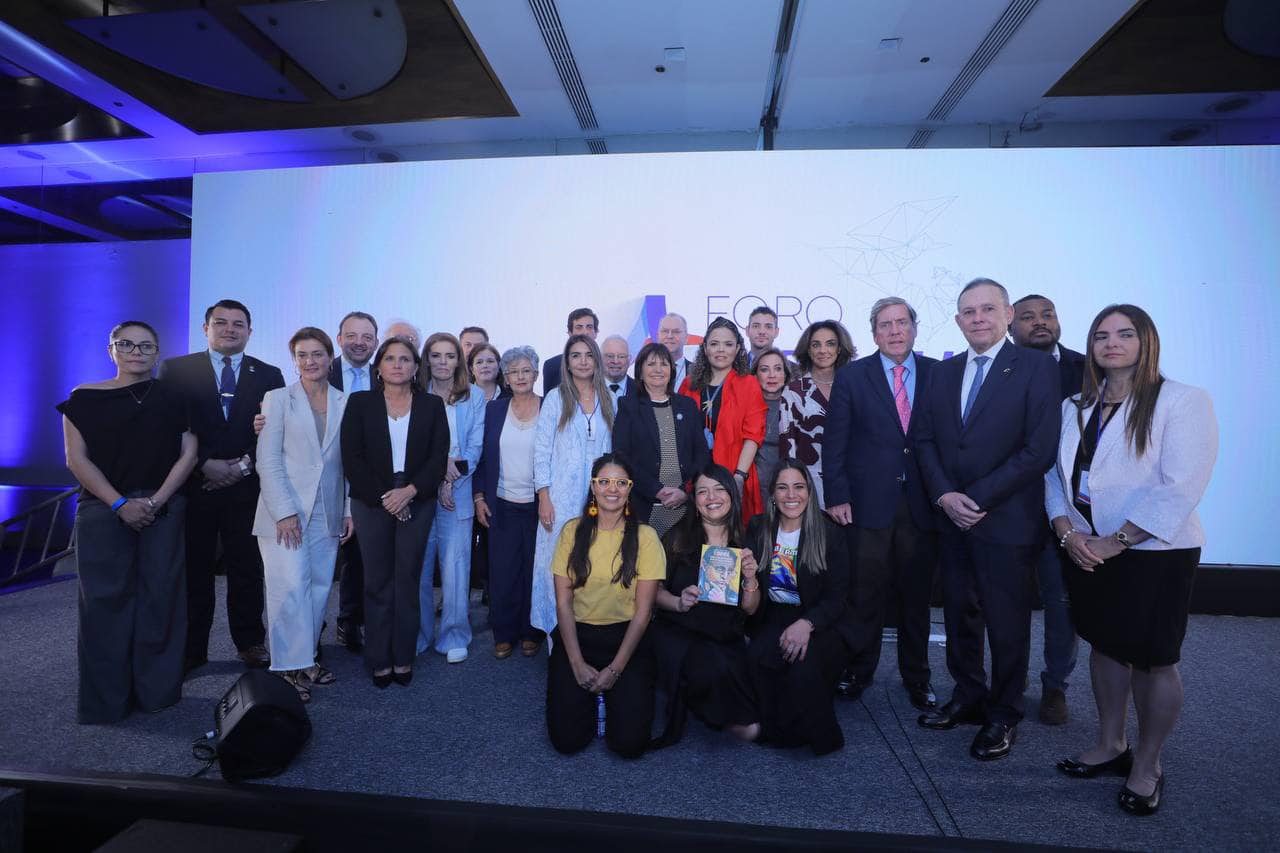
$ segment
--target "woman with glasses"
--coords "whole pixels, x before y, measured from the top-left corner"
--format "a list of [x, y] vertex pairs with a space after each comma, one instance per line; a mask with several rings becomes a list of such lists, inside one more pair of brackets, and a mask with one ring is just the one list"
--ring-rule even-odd
[[[748, 546], [741, 516], [741, 501], [730, 471], [712, 462], [696, 475], [693, 486], [693, 511], [664, 538], [668, 576], [656, 594], [657, 616], [651, 630], [660, 683], [669, 699], [666, 731], [654, 744], [665, 746], [680, 740], [688, 710], [715, 730], [726, 729], [742, 740], [753, 741], [760, 733], [759, 714], [747, 665], [744, 629], [747, 614], [757, 606], [760, 592], [756, 561]], [[719, 603], [699, 585], [706, 548], [741, 549], [740, 582], [718, 588], [728, 603]]]
[[558, 612], [551, 568], [553, 556], [561, 529], [567, 521], [578, 514], [587, 495], [593, 461], [611, 449], [614, 412], [612, 398], [605, 383], [601, 353], [593, 338], [585, 334], [573, 334], [566, 343], [561, 360], [562, 381], [549, 392], [542, 405], [535, 434], [534, 483], [537, 495], [539, 520], [534, 567], [531, 622], [532, 627], [549, 634], [556, 624]]
[[828, 406], [836, 372], [857, 355], [847, 328], [835, 320], [823, 320], [808, 325], [797, 342], [796, 354], [801, 374], [783, 390], [779, 424], [779, 453], [782, 458], [796, 459], [807, 467], [814, 486], [814, 497], [819, 507], [825, 509], [822, 474], [822, 445]]
[[77, 720], [81, 723], [112, 723], [124, 719], [134, 707], [150, 712], [176, 704], [181, 697], [186, 631], [186, 594], [184, 538], [184, 497], [177, 493], [195, 466], [198, 442], [189, 429], [181, 397], [151, 375], [160, 350], [156, 330], [143, 321], [127, 321], [110, 330], [108, 354], [115, 366], [114, 378], [78, 386], [57, 409], [62, 414], [67, 465], [81, 486], [75, 521], [79, 585], [78, 696]]
[[656, 592], [666, 573], [662, 546], [652, 529], [638, 522], [628, 503], [633, 480], [626, 461], [608, 452], [595, 460], [591, 468], [590, 492], [579, 516], [565, 523], [556, 545], [552, 566], [559, 622], [553, 634], [553, 649], [548, 668], [546, 717], [550, 739], [558, 752], [569, 754], [585, 749], [597, 732], [598, 697], [603, 695], [606, 746], [623, 758], [637, 758], [647, 749], [654, 710], [654, 664], [646, 636]]
[[317, 650], [339, 545], [350, 537], [353, 527], [342, 466], [339, 431], [348, 396], [328, 383], [328, 371], [333, 358], [333, 342], [323, 330], [306, 326], [293, 335], [288, 346], [300, 379], [289, 387], [267, 391], [262, 403], [265, 425], [257, 440], [257, 470], [262, 484], [253, 527], [263, 559], [270, 668], [291, 684], [305, 703], [311, 699], [311, 687], [333, 684], [337, 676], [317, 662]]
[[687, 514], [689, 494], [687, 488], [694, 474], [706, 466], [709, 455], [697, 407], [689, 398], [674, 393], [673, 383], [676, 367], [670, 351], [660, 343], [650, 343], [641, 349], [635, 361], [634, 374], [638, 393], [619, 398], [613, 441], [614, 449], [631, 463], [637, 475], [632, 504], [639, 520], [650, 525], [660, 538]]
[[538, 375], [539, 358], [531, 346], [509, 348], [499, 363], [511, 395], [493, 400], [486, 406], [482, 454], [476, 472], [473, 497], [476, 521], [488, 531], [489, 594], [489, 619], [495, 644], [493, 654], [501, 660], [510, 657], [517, 642], [526, 658], [534, 656], [541, 644], [541, 635], [530, 623], [534, 559], [538, 522], [536, 492], [534, 485], [534, 442], [541, 400], [533, 391]]
[[742, 495], [744, 516], [750, 517], [761, 511], [758, 473], [755, 464], [756, 453], [765, 436], [765, 405], [759, 384], [749, 373], [744, 342], [735, 322], [719, 316], [711, 323], [680, 391], [699, 405], [705, 436], [713, 461], [732, 471]]

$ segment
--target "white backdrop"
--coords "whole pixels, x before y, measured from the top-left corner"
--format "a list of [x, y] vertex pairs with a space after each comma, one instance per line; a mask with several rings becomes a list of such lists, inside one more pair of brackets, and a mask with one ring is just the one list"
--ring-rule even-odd
[[[584, 304], [600, 314], [602, 335], [616, 331], [638, 344], [656, 324], [661, 306], [685, 315], [695, 336], [719, 313], [745, 324], [751, 308], [763, 302], [778, 309], [783, 331], [778, 343], [790, 348], [807, 321], [842, 316], [862, 354], [873, 351], [867, 311], [880, 295], [902, 295], [922, 313], [917, 349], [939, 358], [965, 345], [952, 319], [958, 287], [979, 274], [1004, 282], [1014, 297], [1037, 291], [1056, 300], [1067, 345], [1080, 350], [1091, 318], [1107, 302], [1130, 301], [1149, 310], [1161, 331], [1165, 375], [1211, 389], [1223, 432], [1218, 466], [1201, 510], [1208, 532], [1205, 562], [1280, 565], [1280, 548], [1267, 533], [1280, 497], [1280, 462], [1266, 437], [1280, 414], [1275, 392], [1280, 356], [1270, 334], [1280, 316], [1280, 147], [1248, 148], [765, 152], [587, 156], [381, 164], [197, 175], [190, 286], [193, 316], [221, 297], [239, 298], [253, 310], [252, 353], [287, 368], [286, 339], [302, 324], [334, 330], [339, 318], [352, 308], [415, 322], [425, 333], [482, 324], [499, 348], [531, 343], [544, 358], [560, 351], [567, 311]], [[191, 343], [203, 347], [196, 315]]]

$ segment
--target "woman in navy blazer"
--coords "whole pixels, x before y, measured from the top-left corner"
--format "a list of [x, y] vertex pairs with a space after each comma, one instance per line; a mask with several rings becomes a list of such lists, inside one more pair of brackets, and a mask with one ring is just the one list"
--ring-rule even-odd
[[[619, 398], [613, 438], [613, 450], [631, 462], [635, 479], [632, 495], [632, 506], [640, 522], [651, 524], [661, 538], [686, 514], [691, 478], [708, 464], [710, 458], [697, 405], [692, 399], [674, 393], [675, 362], [669, 350], [660, 343], [650, 343], [641, 349], [635, 361], [634, 374], [638, 394]], [[667, 453], [674, 456], [664, 460], [664, 435], [669, 428]], [[670, 416], [669, 422], [662, 408], [669, 408]]]
[[538, 519], [533, 473], [534, 441], [541, 400], [533, 391], [538, 375], [538, 356], [530, 346], [519, 346], [508, 350], [500, 360], [500, 369], [513, 396], [490, 400], [485, 411], [482, 452], [472, 486], [476, 521], [488, 529], [489, 617], [495, 644], [493, 655], [501, 660], [510, 657], [517, 640], [525, 657], [533, 657], [541, 645], [541, 633], [530, 625], [534, 560]]
[[365, 655], [376, 686], [386, 688], [393, 680], [402, 685], [410, 684], [419, 626], [419, 580], [439, 487], [444, 477], [449, 444], [449, 430], [441, 398], [425, 393], [417, 379], [421, 359], [416, 349], [404, 338], [391, 337], [381, 345], [373, 362], [382, 382], [373, 390], [350, 394], [342, 423], [341, 443], [343, 470], [348, 481], [352, 513], [364, 565]]

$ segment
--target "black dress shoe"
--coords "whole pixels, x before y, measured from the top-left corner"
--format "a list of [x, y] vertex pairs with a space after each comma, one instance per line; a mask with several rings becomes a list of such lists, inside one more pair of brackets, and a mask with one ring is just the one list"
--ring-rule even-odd
[[267, 650], [264, 645], [258, 644], [246, 647], [238, 652], [238, 656], [248, 669], [258, 669], [267, 668], [270, 663], [270, 658]]
[[405, 672], [392, 672], [392, 678], [395, 683], [401, 686], [407, 686], [411, 683], [413, 676], [413, 671], [411, 670]]
[[971, 755], [978, 760], [987, 761], [1003, 758], [1009, 754], [1016, 739], [1016, 725], [1009, 725], [991, 722], [983, 727], [973, 741], [970, 751]]
[[336, 637], [337, 643], [352, 652], [360, 652], [363, 647], [362, 633], [360, 625], [345, 625], [339, 622], [336, 629]]
[[985, 717], [980, 708], [973, 706], [965, 706], [954, 700], [933, 711], [921, 715], [918, 719], [918, 725], [924, 728], [938, 730], [947, 730], [955, 728], [960, 725], [980, 725], [985, 723]]
[[377, 674], [372, 675], [372, 681], [375, 687], [379, 689], [386, 689], [392, 682], [394, 673], [388, 672], [389, 673]]
[[1134, 792], [1125, 785], [1118, 795], [1119, 806], [1125, 811], [1138, 816], [1145, 816], [1153, 814], [1159, 809], [1164, 783], [1164, 775], [1162, 774], [1157, 780], [1155, 787], [1151, 795], [1143, 796]]
[[1062, 725], [1069, 721], [1069, 712], [1064, 691], [1054, 688], [1044, 688], [1038, 712], [1039, 721], [1046, 725]]
[[842, 697], [852, 700], [858, 700], [871, 681], [859, 677], [850, 670], [845, 670], [836, 685], [835, 692]]
[[1076, 778], [1093, 778], [1103, 773], [1110, 773], [1120, 776], [1127, 776], [1132, 766], [1133, 758], [1132, 748], [1128, 748], [1123, 752], [1109, 760], [1095, 764], [1088, 764], [1069, 758], [1063, 759], [1057, 763], [1057, 769], [1066, 775]]
[[908, 694], [909, 700], [914, 707], [922, 711], [929, 711], [937, 706], [936, 696], [929, 682], [914, 682], [904, 681], [903, 684]]

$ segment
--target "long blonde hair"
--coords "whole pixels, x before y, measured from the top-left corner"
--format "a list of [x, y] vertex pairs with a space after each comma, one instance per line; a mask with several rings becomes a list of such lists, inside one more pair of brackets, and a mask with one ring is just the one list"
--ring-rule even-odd
[[595, 341], [587, 335], [577, 334], [569, 336], [562, 353], [561, 372], [560, 383], [557, 387], [560, 396], [561, 412], [557, 430], [562, 431], [571, 422], [575, 411], [580, 405], [580, 397], [569, 366], [571, 348], [576, 344], [582, 342], [587, 344], [594, 360], [594, 369], [592, 380], [597, 402], [603, 414], [607, 429], [612, 430], [614, 422], [613, 398], [608, 389], [605, 381], [601, 351]]
[[464, 361], [460, 342], [454, 335], [444, 332], [437, 332], [428, 337], [422, 348], [420, 370], [422, 385], [429, 390], [432, 386], [432, 379], [429, 362], [430, 350], [433, 345], [440, 342], [448, 342], [455, 350], [457, 359], [446, 403], [452, 405], [468, 397], [470, 393], [470, 380], [467, 366]]

